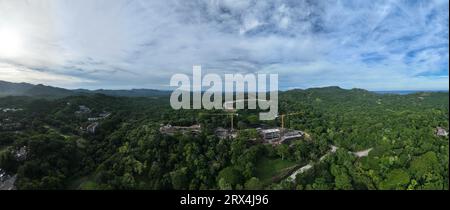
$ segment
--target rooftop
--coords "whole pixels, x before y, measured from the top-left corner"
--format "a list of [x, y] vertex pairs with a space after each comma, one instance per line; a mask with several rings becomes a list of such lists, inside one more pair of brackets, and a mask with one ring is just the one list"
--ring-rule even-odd
[[268, 133], [273, 133], [280, 132], [280, 129], [266, 129], [264, 130], [259, 131], [263, 133], [265, 134]]

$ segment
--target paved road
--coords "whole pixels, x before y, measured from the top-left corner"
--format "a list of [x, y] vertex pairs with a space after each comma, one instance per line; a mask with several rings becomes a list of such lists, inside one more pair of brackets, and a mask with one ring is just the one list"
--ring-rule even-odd
[[[305, 172], [312, 168], [314, 165], [314, 163], [310, 163], [310, 164], [304, 166], [293, 172], [287, 179], [289, 181], [294, 181], [297, 175]], [[368, 156], [369, 152], [374, 148], [370, 148], [365, 150], [356, 152], [348, 152], [358, 157], [363, 157]], [[329, 155], [336, 152], [339, 147], [332, 145], [331, 146], [331, 150], [320, 158], [319, 161], [320, 162], [322, 161]]]
[[268, 100], [254, 99], [242, 99], [238, 100], [228, 101], [224, 102], [223, 106], [225, 110], [235, 110], [234, 108], [234, 104], [239, 102], [243, 102], [248, 101], [246, 102], [253, 101], [260, 101], [268, 103], [269, 102]]
[[369, 149], [361, 151], [355, 152], [353, 152], [351, 153], [358, 157], [364, 157], [368, 156], [369, 152], [374, 148], [369, 148]]
[[304, 166], [297, 170], [289, 176], [288, 180], [293, 180], [291, 181], [295, 180], [295, 179], [297, 175], [297, 174], [301, 174], [308, 170], [312, 168], [313, 165], [311, 164], [307, 164], [309, 165]]

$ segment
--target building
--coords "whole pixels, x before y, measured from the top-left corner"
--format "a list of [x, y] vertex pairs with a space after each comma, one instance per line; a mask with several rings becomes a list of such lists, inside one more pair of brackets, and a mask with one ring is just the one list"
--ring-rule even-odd
[[237, 138], [237, 133], [238, 132], [234, 131], [220, 127], [219, 127], [214, 131], [216, 132], [214, 132], [217, 137], [221, 139], [236, 138]]
[[23, 109], [19, 108], [3, 108], [1, 109], [0, 110], [1, 110], [6, 113], [7, 112], [14, 112], [23, 111]]
[[6, 172], [2, 172], [2, 169], [0, 169], [0, 190], [16, 190], [15, 184], [16, 178], [17, 180], [17, 175], [12, 176], [12, 177], [6, 174]]
[[217, 137], [221, 139], [225, 139], [228, 138], [229, 135], [229, 131], [228, 130], [221, 127], [217, 127], [219, 128], [215, 129], [215, 132], [214, 132]]
[[16, 158], [16, 160], [20, 161], [24, 161], [27, 157], [28, 151], [27, 153], [27, 148], [28, 147], [24, 146], [22, 147], [18, 150], [16, 151], [14, 155]]
[[79, 110], [74, 113], [77, 114], [86, 114], [91, 113], [91, 109], [88, 107], [84, 105], [80, 105], [79, 108]]
[[87, 127], [86, 131], [87, 129], [87, 132], [94, 134], [95, 134], [97, 128], [99, 124], [98, 122], [95, 122], [91, 124]]
[[99, 117], [91, 117], [87, 119], [89, 120], [87, 121], [97, 121], [103, 119]]
[[447, 137], [448, 135], [448, 130], [447, 132], [444, 128], [440, 127], [437, 127], [436, 130], [436, 135], [438, 136], [442, 136]]
[[173, 126], [169, 124], [165, 125], [163, 125], [160, 127], [160, 131], [162, 134], [173, 135], [177, 133], [187, 134], [198, 135], [201, 131], [201, 125], [198, 124], [189, 126]]
[[284, 129], [282, 132], [280, 128], [275, 128], [265, 129], [257, 128], [257, 131], [261, 137], [261, 138], [265, 143], [269, 143], [274, 145], [285, 144], [291, 144], [292, 141], [297, 140], [304, 137], [305, 133], [302, 131], [294, 130], [290, 130]]
[[110, 113], [105, 112], [100, 114], [99, 113], [98, 117], [92, 117], [88, 118], [88, 121], [97, 121], [102, 120], [107, 118], [112, 114]]
[[279, 140], [281, 136], [281, 134], [280, 129], [276, 128], [272, 129], [257, 129], [259, 134], [260, 134], [263, 140], [267, 142], [272, 143]]
[[4, 177], [6, 177], [6, 173], [1, 167], [0, 170], [0, 182], [4, 181]]
[[304, 137], [304, 132], [295, 130], [294, 131], [290, 131], [283, 134], [279, 143], [282, 144], [289, 144], [294, 140]]
[[99, 117], [103, 119], [107, 118], [112, 114], [108, 112], [104, 112], [100, 114], [99, 113]]

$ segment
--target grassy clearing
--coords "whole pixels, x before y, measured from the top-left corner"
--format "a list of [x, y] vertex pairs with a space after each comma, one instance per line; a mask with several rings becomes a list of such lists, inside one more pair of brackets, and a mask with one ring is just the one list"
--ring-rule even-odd
[[85, 181], [87, 182], [83, 182], [79, 187], [80, 190], [98, 190], [99, 188], [97, 184], [98, 183], [96, 183], [92, 181]]
[[8, 147], [6, 146], [4, 147], [0, 147], [0, 155], [1, 155], [5, 152], [7, 152]]
[[98, 185], [94, 182], [92, 177], [90, 176], [85, 176], [75, 180], [69, 185], [69, 189], [76, 190], [94, 190], [98, 189]]
[[275, 159], [271, 159], [264, 157], [258, 160], [256, 167], [256, 176], [265, 184], [269, 184], [272, 182], [272, 178], [276, 177], [282, 173], [286, 170], [296, 165], [296, 163], [288, 160], [282, 160], [281, 158]]

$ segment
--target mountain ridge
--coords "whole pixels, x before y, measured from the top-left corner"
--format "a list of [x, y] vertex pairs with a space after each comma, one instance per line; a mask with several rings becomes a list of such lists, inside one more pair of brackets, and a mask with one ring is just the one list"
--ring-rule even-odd
[[[23, 82], [19, 83], [9, 82], [0, 80], [0, 97], [11, 96], [27, 96], [32, 97], [55, 98], [62, 98], [70, 96], [97, 94], [101, 94], [109, 96], [122, 97], [151, 97], [166, 96], [170, 95], [171, 91], [167, 90], [147, 89], [143, 88], [123, 89], [99, 89], [93, 90], [78, 88], [80, 89], [68, 89], [46, 85], [40, 84], [35, 85], [33, 84]], [[304, 89], [293, 89], [279, 92], [286, 93], [310, 93], [319, 92], [323, 93], [346, 92], [348, 93], [355, 92], [371, 94], [386, 94], [378, 91], [371, 91], [360, 88], [345, 89], [338, 86], [328, 86], [326, 87], [315, 87]], [[428, 91], [419, 91], [409, 91], [409, 94], [424, 92], [430, 92]], [[448, 92], [448, 90], [442, 90], [434, 92]], [[394, 91], [385, 91], [389, 93]]]
[[119, 90], [99, 89], [95, 90], [81, 89], [68, 89], [51, 86], [40, 84], [35, 85], [28, 83], [16, 83], [4, 81], [0, 80], [0, 97], [11, 96], [29, 96], [34, 97], [57, 98], [61, 98], [71, 96], [91, 94], [101, 94], [110, 96], [125, 97], [147, 97], [162, 96], [169, 95], [169, 91], [150, 89], [141, 89]]

